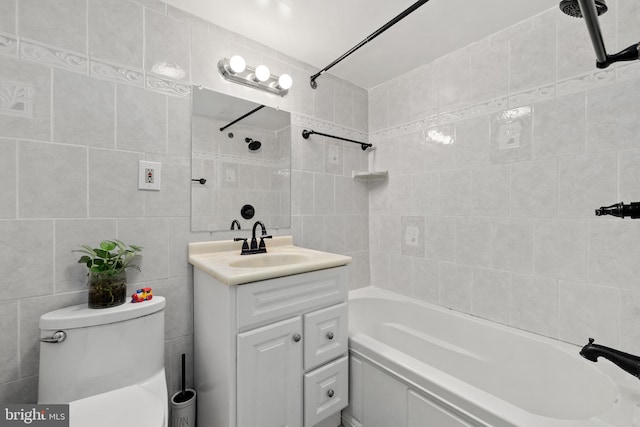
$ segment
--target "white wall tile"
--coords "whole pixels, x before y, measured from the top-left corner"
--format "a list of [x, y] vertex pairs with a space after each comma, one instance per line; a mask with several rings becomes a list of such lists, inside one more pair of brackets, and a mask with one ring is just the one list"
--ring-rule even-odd
[[619, 303], [618, 288], [597, 286], [574, 282], [560, 280], [558, 284], [558, 313], [559, 339], [579, 345], [587, 344], [588, 338], [592, 337], [607, 346], [615, 347], [619, 345], [618, 335]]
[[455, 163], [456, 167], [466, 168], [477, 166], [485, 166], [489, 164], [490, 144], [491, 131], [489, 119], [486, 115], [480, 117], [462, 121], [455, 124]]
[[151, 10], [145, 8], [145, 13], [144, 17], [145, 23], [145, 51], [144, 66], [147, 71], [161, 76], [157, 68], [158, 66], [169, 65], [184, 74], [182, 77], [178, 76], [173, 77], [174, 80], [179, 80], [190, 81], [189, 40], [189, 26], [182, 22]]
[[436, 261], [418, 258], [413, 258], [412, 271], [413, 296], [421, 300], [437, 304], [439, 301], [439, 262]]
[[412, 289], [412, 257], [399, 254], [390, 254], [389, 259], [389, 277], [387, 289], [388, 289], [406, 296], [411, 296], [413, 292]]
[[539, 159], [561, 156], [581, 154], [585, 152], [585, 136], [586, 102], [584, 93], [579, 93], [547, 101], [534, 105], [533, 139], [533, 159]]
[[68, 146], [55, 144], [24, 141], [18, 141], [18, 164], [19, 172], [18, 177], [19, 217], [24, 218], [81, 218], [87, 216], [87, 149], [83, 147]]
[[199, 84], [205, 87], [223, 92], [226, 92], [224, 80], [220, 77], [217, 66], [218, 62], [224, 58], [230, 58], [234, 53], [229, 52], [229, 45], [228, 36], [224, 33], [220, 31], [209, 32], [199, 28], [193, 28], [191, 34], [192, 81], [195, 84]]
[[470, 103], [474, 104], [500, 97], [507, 96], [509, 89], [509, 43], [502, 41], [485, 39], [486, 43], [481, 42], [474, 44], [476, 48], [471, 51], [470, 58], [471, 65], [470, 70]]
[[473, 292], [472, 311], [475, 315], [504, 324], [510, 324], [511, 302], [511, 278], [508, 272], [479, 268], [475, 268], [473, 278]]
[[435, 60], [438, 86], [438, 103], [439, 111], [450, 111], [469, 106], [470, 86], [470, 59], [469, 52], [464, 48]]
[[314, 213], [318, 215], [335, 214], [335, 201], [334, 182], [334, 178], [332, 175], [320, 174], [314, 174], [314, 184], [313, 188], [314, 196]]
[[89, 55], [120, 64], [142, 69], [143, 63], [143, 8], [139, 5], [126, 0], [118, 0], [106, 2], [98, 0], [88, 0], [88, 24]]
[[0, 275], [3, 279], [3, 285], [0, 289], [0, 301], [40, 295], [49, 295], [53, 293], [53, 220], [28, 220], [26, 221], [0, 221], [0, 233], [2, 244], [0, 248], [0, 257], [4, 260], [0, 265]]
[[4, 137], [15, 137], [49, 141], [51, 132], [51, 72], [49, 68], [36, 64], [17, 61], [7, 56], [0, 55], [0, 84], [2, 91], [11, 94], [11, 98], [7, 98], [0, 102], [0, 135]]
[[491, 262], [492, 267], [502, 270], [519, 273], [531, 273], [533, 270], [533, 221], [527, 218], [523, 219], [506, 218], [502, 219], [495, 219], [491, 221]]
[[440, 283], [439, 292], [441, 305], [463, 312], [471, 313], [472, 309], [473, 268], [469, 266], [446, 262], [440, 262], [439, 266], [440, 278]]
[[454, 170], [440, 173], [440, 209], [442, 215], [464, 215], [471, 211], [473, 207], [473, 191], [472, 170]]
[[406, 75], [410, 82], [411, 93], [410, 97], [411, 115], [411, 120], [421, 119], [438, 113], [438, 87], [434, 68], [433, 64], [428, 64], [417, 68]]
[[508, 165], [499, 165], [472, 170], [472, 195], [473, 207], [472, 214], [480, 216], [488, 216], [503, 217], [509, 215], [511, 178], [510, 173], [510, 169]]
[[18, 301], [0, 302], [0, 322], [3, 326], [3, 344], [0, 348], [0, 383], [5, 383], [19, 379], [19, 357], [18, 336], [19, 332], [18, 325]]
[[491, 237], [490, 222], [488, 219], [479, 217], [456, 217], [456, 262], [461, 264], [485, 267], [490, 267], [491, 247]]
[[557, 195], [558, 179], [557, 160], [552, 159], [543, 161], [519, 163], [513, 164], [511, 170], [511, 215], [515, 217], [555, 217], [557, 214]]
[[144, 191], [138, 190], [137, 185], [139, 167], [138, 162], [143, 159], [141, 154], [108, 150], [92, 149], [89, 152], [89, 216], [93, 218], [136, 217], [144, 216]]
[[[638, 168], [640, 165], [640, 151], [635, 150], [633, 151], [624, 151], [618, 153], [618, 164], [619, 170], [618, 174], [619, 186], [619, 196], [620, 200], [624, 200], [635, 201], [638, 196], [638, 190], [640, 183], [640, 177], [638, 173]], [[613, 204], [614, 200], [610, 203], [604, 200], [598, 206]], [[614, 172], [613, 171], [609, 171], [609, 175]], [[606, 200], [612, 200], [611, 198]], [[615, 194], [610, 196], [615, 196]]]
[[53, 127], [53, 139], [57, 142], [93, 147], [108, 148], [114, 148], [115, 118], [115, 88], [113, 83], [94, 79], [66, 71], [54, 70], [53, 94], [54, 98]]
[[636, 81], [618, 83], [594, 90], [587, 93], [587, 152], [596, 152], [627, 149], [635, 148], [640, 142], [640, 122], [637, 118], [637, 113], [640, 109], [640, 87]]
[[534, 274], [543, 276], [580, 281], [586, 280], [587, 232], [586, 222], [582, 220], [564, 220], [540, 219], [534, 221]]
[[426, 219], [425, 230], [425, 254], [427, 258], [452, 261], [455, 260], [456, 252], [456, 217], [430, 217]]
[[620, 290], [619, 295], [620, 321], [620, 345], [622, 350], [629, 353], [634, 354], [640, 353], [640, 330], [638, 327], [640, 324], [640, 293], [624, 290]]
[[161, 191], [144, 191], [145, 199], [145, 208], [146, 216], [151, 217], [186, 217], [190, 215], [190, 192], [191, 184], [190, 159], [186, 157], [180, 157], [151, 155], [146, 157], [147, 161], [157, 162], [161, 164]]
[[183, 157], [191, 157], [191, 103], [190, 99], [179, 98], [170, 96], [168, 98], [168, 154]]
[[3, 12], [0, 18], [0, 31], [11, 34], [16, 34], [16, 27], [15, 16], [16, 10], [17, 0], [0, 0], [0, 8]]
[[536, 276], [528, 276], [513, 274], [511, 285], [512, 292], [511, 325], [515, 327], [555, 338], [558, 336], [558, 287], [556, 279], [547, 278]]
[[38, 0], [19, 0], [18, 7], [19, 36], [29, 39], [81, 53], [87, 53], [87, 0], [59, 0], [55, 2], [42, 2]]
[[421, 173], [419, 174], [411, 175], [410, 199], [411, 205], [411, 212], [416, 215], [423, 216], [435, 216], [439, 215], [440, 209], [440, 194], [439, 173]]
[[410, 81], [406, 78], [399, 78], [395, 80], [393, 85], [389, 87], [388, 104], [387, 110], [388, 112], [388, 122], [389, 126], [395, 126], [409, 122], [411, 115], [411, 104], [406, 100], [410, 99], [411, 91]]
[[118, 239], [127, 244], [134, 244], [142, 247], [143, 250], [138, 264], [142, 272], [132, 269], [127, 270], [127, 276], [128, 284], [144, 283], [153, 280], [165, 279], [168, 277], [169, 259], [169, 218], [148, 218], [140, 219], [136, 218], [128, 219], [118, 219]]
[[150, 153], [166, 154], [168, 150], [167, 143], [167, 96], [126, 85], [118, 85], [116, 89], [117, 95], [117, 118], [116, 125], [117, 149], [122, 150]]
[[615, 152], [564, 158], [559, 159], [558, 184], [558, 217], [573, 217], [592, 218], [594, 214], [594, 209], [600, 206], [612, 204], [617, 198], [618, 160]]
[[556, 60], [555, 44], [556, 38], [556, 27], [553, 23], [521, 33], [511, 39], [510, 44], [510, 92], [517, 92], [537, 87], [553, 82], [555, 78]]
[[4, 153], [0, 159], [0, 199], [3, 203], [0, 203], [0, 219], [11, 219], [16, 218], [16, 207], [17, 185], [16, 171], [17, 165], [16, 157], [17, 155], [16, 140], [0, 139], [0, 152]]
[[623, 222], [616, 220], [604, 220], [589, 222], [588, 251], [589, 281], [600, 284], [614, 286], [625, 289], [640, 291], [640, 265], [637, 261], [640, 254], [640, 248], [637, 243], [640, 236], [640, 224], [632, 222]]

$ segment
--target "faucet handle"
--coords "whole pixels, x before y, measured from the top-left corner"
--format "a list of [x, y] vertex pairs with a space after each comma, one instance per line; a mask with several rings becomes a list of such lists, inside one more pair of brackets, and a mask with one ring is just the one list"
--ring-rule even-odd
[[250, 249], [247, 241], [249, 239], [245, 238], [237, 237], [232, 240], [237, 241], [243, 241], [242, 248], [242, 252], [243, 254]]
[[274, 236], [270, 235], [264, 235], [260, 237], [260, 240], [259, 249], [266, 249], [266, 245], [265, 244], [264, 239], [270, 239]]

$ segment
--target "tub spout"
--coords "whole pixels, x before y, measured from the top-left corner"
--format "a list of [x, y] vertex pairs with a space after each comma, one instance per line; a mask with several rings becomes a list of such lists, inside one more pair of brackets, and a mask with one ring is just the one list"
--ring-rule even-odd
[[581, 356], [593, 362], [597, 362], [597, 357], [604, 357], [622, 369], [635, 377], [640, 378], [640, 357], [626, 353], [607, 347], [595, 344], [593, 338], [589, 338], [589, 343], [582, 348], [580, 352]]

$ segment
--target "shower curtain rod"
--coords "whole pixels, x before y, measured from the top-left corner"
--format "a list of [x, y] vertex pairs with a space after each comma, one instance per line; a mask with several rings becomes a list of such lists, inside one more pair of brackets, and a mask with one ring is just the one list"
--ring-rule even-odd
[[318, 72], [310, 77], [310, 85], [313, 89], [317, 89], [317, 84], [316, 79], [331, 68], [336, 65], [347, 57], [385, 31], [410, 14], [421, 6], [430, 0], [420, 0], [415, 3], [388, 22], [348, 51]]
[[319, 132], [317, 132], [313, 130], [306, 130], [306, 129], [302, 131], [302, 135], [304, 139], [308, 139], [310, 135], [315, 134], [327, 137], [345, 141], [360, 144], [363, 151], [370, 147], [373, 147], [373, 145], [369, 143], [365, 143], [345, 138], [327, 134]]
[[261, 105], [247, 113], [219, 129], [220, 131], [224, 131], [227, 128], [240, 121], [254, 113], [265, 107], [265, 105]]

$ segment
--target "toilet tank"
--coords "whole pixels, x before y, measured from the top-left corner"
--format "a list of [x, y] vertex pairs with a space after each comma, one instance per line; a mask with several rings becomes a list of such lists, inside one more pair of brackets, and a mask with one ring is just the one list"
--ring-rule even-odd
[[154, 296], [152, 300], [138, 303], [126, 303], [116, 307], [104, 309], [89, 309], [86, 304], [69, 307], [41, 315], [40, 322], [41, 338], [49, 338], [57, 331], [64, 331], [67, 339], [58, 343], [40, 342], [40, 360], [38, 402], [47, 403], [63, 403], [143, 382], [164, 369], [164, 310], [166, 303], [164, 297]]

